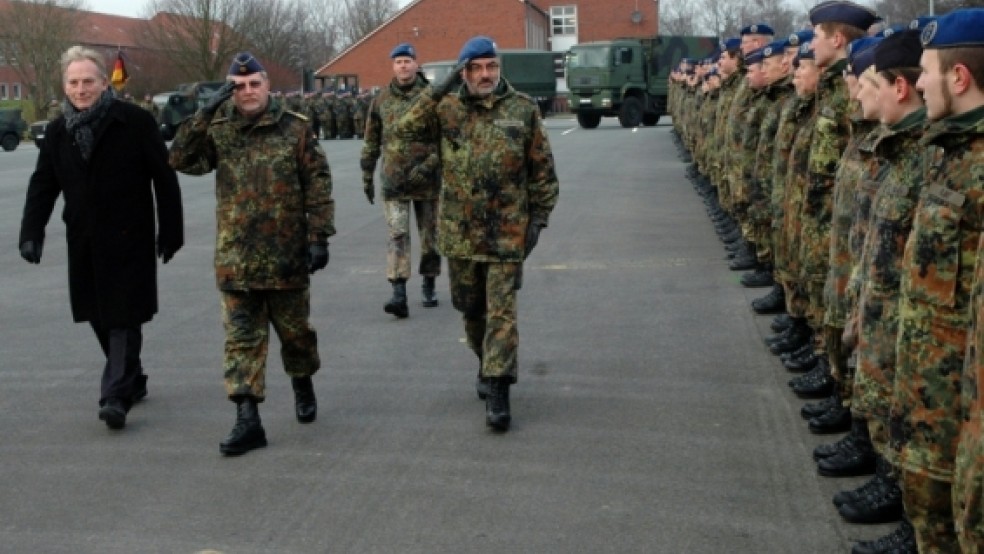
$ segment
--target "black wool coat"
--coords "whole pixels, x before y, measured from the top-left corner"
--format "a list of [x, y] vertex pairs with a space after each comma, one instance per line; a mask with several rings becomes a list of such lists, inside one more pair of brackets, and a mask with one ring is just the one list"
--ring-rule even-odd
[[64, 117], [59, 117], [48, 125], [34, 172], [29, 183], [18, 245], [30, 240], [43, 243], [46, 227], [59, 195], [64, 197], [63, 217], [68, 245], [69, 284], [72, 314], [75, 322], [94, 321], [108, 328], [133, 326], [149, 321], [158, 310], [156, 275], [156, 242], [176, 250], [183, 245], [183, 217], [180, 191], [176, 174], [168, 164], [168, 154], [154, 118], [139, 106], [114, 100], [94, 131], [95, 145], [89, 161], [83, 160], [73, 134], [67, 130]]

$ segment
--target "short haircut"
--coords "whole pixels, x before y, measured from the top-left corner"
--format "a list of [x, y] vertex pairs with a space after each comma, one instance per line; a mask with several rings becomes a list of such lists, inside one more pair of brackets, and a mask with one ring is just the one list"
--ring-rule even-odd
[[104, 79], [108, 78], [107, 70], [104, 57], [99, 52], [87, 47], [77, 45], [71, 47], [62, 54], [60, 61], [62, 76], [66, 72], [69, 65], [74, 62], [89, 60], [95, 64], [100, 76]]
[[952, 69], [958, 64], [966, 66], [978, 89], [984, 90], [984, 48], [980, 47], [958, 47], [952, 48], [937, 49], [940, 65], [941, 74]]
[[910, 87], [914, 87], [922, 71], [919, 67], [900, 67], [880, 71], [878, 72], [884, 79], [890, 83], [894, 83], [897, 78], [901, 77], [908, 83]]
[[845, 36], [845, 46], [858, 39], [867, 36], [867, 31], [845, 23], [829, 21], [818, 24], [819, 28], [823, 30], [828, 36], [839, 32]]

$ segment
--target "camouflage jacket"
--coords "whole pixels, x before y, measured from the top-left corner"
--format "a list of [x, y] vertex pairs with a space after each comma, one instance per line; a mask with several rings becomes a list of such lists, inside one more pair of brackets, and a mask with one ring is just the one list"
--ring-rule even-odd
[[776, 140], [783, 109], [788, 98], [795, 95], [791, 75], [767, 87], [765, 112], [757, 129], [756, 148], [750, 174], [750, 204], [749, 215], [752, 220], [761, 225], [771, 226], [773, 214], [771, 206], [774, 171], [774, 160], [777, 156], [778, 144]]
[[753, 90], [748, 85], [747, 80], [743, 74], [735, 90], [729, 105], [720, 146], [721, 155], [719, 159], [722, 179], [727, 180], [729, 188], [736, 187], [734, 181], [737, 158], [740, 154], [743, 131], [742, 125], [745, 113], [750, 103]]
[[170, 149], [170, 164], [178, 171], [192, 175], [202, 175], [216, 170], [217, 225], [215, 267], [218, 288], [224, 290], [307, 288], [309, 279], [306, 263], [308, 243], [322, 242], [335, 233], [331, 175], [326, 157], [304, 117], [283, 109], [279, 102], [271, 98], [267, 111], [250, 120], [238, 113], [231, 102], [226, 102], [210, 121], [200, 111], [180, 127]]
[[425, 138], [434, 127], [441, 129], [442, 184], [439, 205], [438, 248], [445, 257], [483, 261], [502, 261], [519, 262], [524, 259], [526, 229], [532, 221], [545, 226], [557, 201], [559, 189], [551, 148], [536, 102], [526, 95], [518, 92], [503, 78], [495, 91], [487, 98], [472, 97], [463, 84], [457, 95], [449, 94], [436, 103], [427, 89], [417, 96], [407, 112], [398, 122], [398, 132], [410, 139]]
[[808, 116], [802, 109], [803, 99], [794, 92], [783, 103], [781, 109], [775, 137], [774, 155], [771, 160], [771, 195], [770, 204], [772, 215], [773, 229], [778, 232], [782, 227], [782, 222], [785, 205], [785, 186], [789, 162], [790, 154], [797, 131], [803, 122]]
[[424, 139], [405, 140], [398, 135], [396, 126], [399, 119], [407, 110], [417, 95], [427, 86], [427, 81], [420, 74], [410, 87], [401, 88], [395, 80], [372, 102], [361, 155], [360, 164], [363, 171], [374, 171], [381, 154], [383, 159], [381, 171], [382, 193], [384, 200], [437, 200], [440, 185], [439, 129], [435, 126], [431, 129], [424, 129]]
[[711, 132], [711, 143], [708, 147], [710, 154], [709, 163], [711, 180], [716, 185], [724, 178], [725, 156], [727, 124], [731, 106], [738, 91], [744, 80], [740, 71], [736, 71], [723, 81], [719, 90], [718, 99], [715, 109], [714, 126]]
[[794, 137], [789, 156], [788, 169], [785, 181], [784, 211], [783, 222], [780, 239], [786, 250], [777, 249], [775, 265], [779, 268], [782, 276], [791, 280], [800, 280], [802, 276], [802, 264], [800, 259], [801, 215], [808, 188], [808, 175], [807, 171], [810, 147], [814, 131], [815, 107], [815, 95], [801, 99], [800, 110], [801, 116], [797, 118], [801, 124]]
[[892, 409], [892, 442], [900, 451], [900, 463], [906, 470], [923, 472], [937, 479], [951, 479], [956, 453], [956, 443], [962, 421], [960, 408], [962, 372], [970, 317], [971, 296], [979, 243], [984, 225], [984, 110], [983, 106], [966, 113], [944, 119], [929, 126], [921, 141], [922, 145], [939, 147], [929, 153], [926, 181], [914, 211], [912, 228], [905, 246], [902, 264], [900, 312], [900, 330], [896, 379]]

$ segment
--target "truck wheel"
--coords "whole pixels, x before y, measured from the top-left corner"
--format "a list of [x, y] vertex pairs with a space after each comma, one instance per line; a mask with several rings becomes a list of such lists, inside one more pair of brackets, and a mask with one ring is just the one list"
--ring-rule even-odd
[[580, 111], [577, 115], [577, 120], [580, 126], [585, 129], [592, 129], [597, 128], [600, 122], [601, 118], [600, 114], [588, 113], [580, 113]]
[[659, 114], [644, 114], [642, 120], [644, 126], [655, 126], [658, 122], [660, 118]]
[[5, 151], [11, 151], [15, 150], [19, 142], [19, 140], [17, 136], [13, 134], [8, 134], [3, 136], [0, 140], [0, 147]]
[[620, 110], [618, 118], [622, 127], [627, 128], [637, 127], [641, 124], [643, 115], [642, 104], [637, 98], [631, 97], [627, 97], [624, 101]]

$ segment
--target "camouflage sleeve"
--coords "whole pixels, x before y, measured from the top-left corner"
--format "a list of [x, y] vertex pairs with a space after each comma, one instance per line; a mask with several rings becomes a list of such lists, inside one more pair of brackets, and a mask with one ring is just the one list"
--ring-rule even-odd
[[169, 164], [177, 171], [191, 175], [203, 175], [212, 171], [217, 166], [215, 149], [208, 136], [208, 128], [210, 121], [203, 116], [202, 112], [198, 112], [192, 117], [180, 125], [169, 151]]
[[439, 103], [431, 97], [431, 88], [429, 85], [416, 95], [406, 112], [398, 120], [396, 126], [396, 135], [411, 142], [426, 141], [434, 129], [439, 129], [436, 110]]
[[528, 175], [528, 196], [531, 221], [539, 223], [546, 227], [550, 215], [556, 203], [559, 192], [559, 184], [555, 171], [555, 167], [552, 152], [539, 110], [532, 110], [532, 122], [533, 134], [529, 149], [527, 165]]
[[366, 121], [365, 127], [364, 144], [361, 153], [360, 166], [363, 171], [374, 171], [378, 160], [381, 154], [382, 122], [379, 113], [376, 99], [374, 99], [371, 104], [369, 115]]
[[332, 198], [332, 184], [330, 170], [325, 153], [314, 136], [310, 127], [305, 125], [303, 129], [304, 136], [300, 142], [299, 170], [301, 183], [304, 188], [305, 211], [308, 219], [308, 242], [326, 242], [327, 238], [335, 234], [334, 219], [334, 202]]

